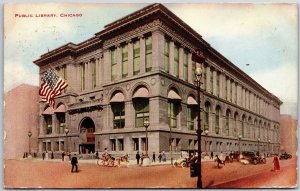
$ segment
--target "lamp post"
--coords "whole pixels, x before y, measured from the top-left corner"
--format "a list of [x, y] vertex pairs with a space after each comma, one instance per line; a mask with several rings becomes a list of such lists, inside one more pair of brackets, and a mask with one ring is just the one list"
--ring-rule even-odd
[[30, 149], [31, 146], [30, 139], [32, 135], [32, 133], [29, 129], [28, 133], [29, 141], [29, 152], [28, 152], [30, 156], [31, 154], [31, 147]]
[[[195, 72], [195, 85], [197, 88], [197, 94], [198, 110], [197, 131], [196, 129], [197, 134], [198, 148], [198, 158], [197, 162], [199, 167], [199, 170], [197, 184], [197, 188], [202, 188], [202, 181], [201, 162], [201, 132], [202, 134], [201, 126], [201, 122], [200, 97], [200, 90], [202, 74], [202, 67], [197, 66]], [[202, 64], [205, 60], [204, 56], [201, 53], [200, 49], [196, 49], [195, 51], [196, 52], [192, 54], [192, 61]]]
[[68, 152], [68, 146], [67, 141], [68, 141], [67, 137], [68, 137], [69, 130], [66, 126], [65, 130], [66, 136], [66, 152]]
[[146, 140], [145, 153], [146, 151], [145, 157], [148, 158], [149, 158], [148, 155], [148, 131], [147, 130], [150, 124], [148, 120], [146, 120], [144, 121], [144, 125], [146, 132]]
[[[207, 156], [207, 140], [206, 138], [205, 145], [205, 152]], [[204, 132], [207, 138], [207, 136], [209, 131], [206, 129]]]

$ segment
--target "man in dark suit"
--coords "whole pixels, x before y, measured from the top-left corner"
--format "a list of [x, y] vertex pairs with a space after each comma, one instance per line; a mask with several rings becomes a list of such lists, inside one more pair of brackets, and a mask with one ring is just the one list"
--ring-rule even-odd
[[76, 171], [74, 172], [78, 172], [78, 162], [76, 154], [72, 157], [71, 161], [72, 167], [71, 172], [73, 172], [74, 168], [74, 166]]

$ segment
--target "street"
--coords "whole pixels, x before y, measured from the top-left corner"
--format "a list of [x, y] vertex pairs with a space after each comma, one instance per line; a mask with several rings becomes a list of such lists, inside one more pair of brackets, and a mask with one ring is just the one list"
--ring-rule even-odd
[[[189, 168], [174, 167], [170, 165], [157, 165], [146, 167], [142, 167], [134, 165], [119, 167], [105, 167], [96, 165], [96, 160], [90, 162], [79, 160], [79, 173], [71, 173], [71, 166], [69, 162], [63, 162], [58, 160], [50, 161], [43, 161], [39, 159], [31, 160], [4, 160], [4, 187], [7, 188], [196, 188], [197, 178], [191, 178]], [[297, 158], [293, 157], [292, 159], [280, 161], [281, 166], [281, 170], [276, 172], [271, 171], [273, 166], [272, 158], [267, 158], [267, 164], [249, 165], [244, 165], [238, 162], [228, 163], [219, 170], [214, 162], [202, 162], [202, 176], [204, 188], [250, 188], [295, 187], [297, 183], [296, 171], [297, 163]]]

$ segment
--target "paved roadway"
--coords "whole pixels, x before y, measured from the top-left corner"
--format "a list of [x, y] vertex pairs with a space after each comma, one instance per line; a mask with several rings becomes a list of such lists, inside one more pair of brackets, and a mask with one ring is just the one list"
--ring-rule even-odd
[[[197, 178], [190, 178], [190, 174], [189, 168], [175, 168], [170, 165], [155, 165], [147, 167], [142, 167], [134, 165], [120, 167], [107, 167], [97, 166], [95, 161], [87, 161], [79, 160], [79, 167], [80, 171], [77, 173], [70, 173], [71, 166], [69, 162], [61, 162], [60, 160], [44, 161], [35, 159], [33, 160], [4, 160], [4, 187], [7, 188], [196, 188]], [[228, 163], [219, 170], [214, 162], [202, 162], [202, 168], [203, 186], [206, 188], [250, 188], [295, 187], [297, 181], [296, 174], [297, 159], [295, 158], [288, 160], [280, 161], [282, 170], [275, 172], [272, 171], [272, 158], [268, 158], [267, 164], [249, 165], [244, 165], [238, 162]]]

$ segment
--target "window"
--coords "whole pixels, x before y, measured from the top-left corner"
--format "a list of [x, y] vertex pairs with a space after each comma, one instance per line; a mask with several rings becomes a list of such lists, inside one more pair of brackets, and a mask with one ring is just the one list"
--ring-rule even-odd
[[138, 151], [139, 149], [139, 139], [137, 138], [133, 138], [133, 147], [134, 151]]
[[210, 70], [210, 92], [213, 93], [213, 70]]
[[133, 44], [133, 74], [135, 75], [139, 73], [140, 71], [140, 40], [136, 40]]
[[204, 130], [209, 130], [209, 119], [210, 105], [207, 101], [205, 104], [204, 113]]
[[182, 139], [176, 138], [175, 152], [180, 151], [180, 140]]
[[118, 139], [118, 149], [119, 151], [123, 151], [124, 149], [124, 140], [122, 139]]
[[[62, 68], [62, 76], [61, 77], [65, 80], [67, 80], [67, 73], [66, 68], [67, 70], [66, 65], [63, 65]], [[66, 92], [66, 88], [67, 89], [66, 87], [63, 91], [64, 92]]]
[[59, 125], [59, 134], [64, 134], [65, 132], [65, 113], [61, 112], [57, 112], [59, 113], [56, 113], [56, 115]]
[[178, 45], [175, 44], [174, 49], [174, 73], [176, 77], [179, 77], [179, 49]]
[[179, 108], [179, 104], [175, 102], [170, 101], [169, 103], [168, 101], [168, 114], [169, 126], [173, 128], [176, 128], [177, 126], [177, 116]]
[[124, 128], [125, 124], [125, 106], [124, 102], [119, 102], [121, 103], [113, 103], [112, 105], [113, 117], [114, 129], [123, 128]]
[[187, 129], [190, 130], [194, 130], [194, 122], [196, 115], [196, 107], [191, 105], [188, 105], [187, 108]]
[[110, 139], [111, 146], [111, 150], [114, 151], [116, 150], [116, 140], [114, 139]]
[[183, 78], [186, 82], [188, 79], [188, 52], [186, 51], [184, 51], [184, 55], [183, 66]]
[[44, 115], [44, 117], [46, 125], [46, 134], [51, 134], [52, 132], [52, 115]]
[[46, 151], [46, 142], [43, 142], [42, 145], [42, 151]]
[[219, 134], [220, 124], [220, 108], [218, 105], [216, 108], [215, 123], [215, 130], [216, 134]]
[[206, 70], [207, 66], [203, 65], [203, 86], [202, 86], [204, 91], [205, 89], [206, 91], [206, 83], [207, 79]]
[[92, 88], [95, 88], [96, 86], [96, 63], [94, 59], [91, 61], [92, 69]]
[[226, 76], [226, 80], [224, 84], [225, 86], [225, 100], [229, 99], [228, 98], [228, 88], [227, 81], [228, 83], [228, 79]]
[[82, 63], [81, 66], [81, 91], [85, 90], [85, 63]]
[[216, 89], [216, 93], [219, 98], [220, 96], [220, 74], [218, 71], [217, 76], [217, 80], [216, 87], [217, 85]]
[[123, 45], [122, 48], [122, 76], [123, 78], [127, 76], [128, 74], [128, 45]]
[[146, 57], [145, 55], [146, 61], [146, 72], [147, 72], [151, 71], [152, 67], [152, 37], [150, 36], [148, 37], [147, 37], [145, 41], [146, 41], [146, 45], [145, 49]]
[[[195, 82], [195, 74], [196, 66], [196, 62], [192, 61], [192, 80], [194, 84]], [[202, 89], [203, 87], [203, 85], [201, 84]]]
[[169, 62], [170, 64], [169, 55], [169, 49], [170, 41], [167, 39], [165, 39], [164, 46], [164, 68], [166, 72], [169, 72]]
[[229, 136], [229, 129], [230, 123], [229, 125], [230, 116], [230, 112], [228, 109], [226, 112], [226, 118], [225, 127], [226, 135]]
[[60, 146], [59, 150], [62, 151], [64, 150], [64, 141], [60, 141]]
[[245, 134], [245, 126], [246, 118], [244, 115], [242, 118], [242, 137], [246, 137]]
[[[145, 152], [146, 150], [146, 138], [143, 138], [141, 139], [142, 143], [142, 147]], [[147, 148], [147, 150], [148, 150], [148, 149]]]
[[134, 102], [134, 106], [136, 114], [135, 121], [135, 126], [138, 127], [144, 127], [144, 122], [145, 120], [149, 120], [149, 99], [147, 98], [135, 98]]
[[116, 79], [117, 69], [117, 64], [116, 53], [116, 49], [112, 49], [114, 50], [111, 50], [111, 80], [115, 80]]
[[[235, 87], [235, 103], [238, 104], [238, 85], [236, 82]], [[254, 104], [255, 104], [255, 103], [254, 102]]]

